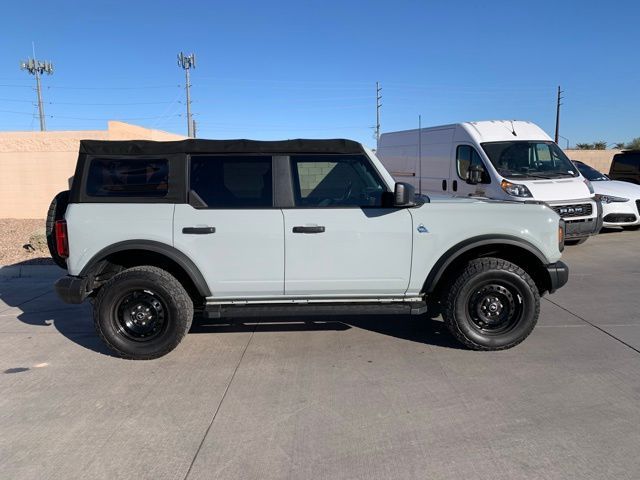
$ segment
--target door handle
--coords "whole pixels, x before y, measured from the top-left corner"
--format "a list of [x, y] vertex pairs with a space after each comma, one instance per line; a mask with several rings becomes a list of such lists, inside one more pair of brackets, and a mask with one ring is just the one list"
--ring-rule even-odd
[[185, 227], [181, 230], [183, 234], [210, 234], [215, 233], [216, 229], [215, 227]]
[[293, 233], [308, 233], [306, 234], [324, 233], [325, 231], [325, 227], [323, 226], [294, 226], [293, 229]]

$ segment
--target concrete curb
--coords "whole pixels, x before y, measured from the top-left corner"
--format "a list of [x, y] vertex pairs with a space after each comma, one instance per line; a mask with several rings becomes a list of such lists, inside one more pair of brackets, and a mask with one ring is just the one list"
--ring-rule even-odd
[[60, 277], [64, 275], [64, 270], [55, 265], [9, 265], [7, 266], [0, 266], [0, 280], [4, 280], [16, 278], [31, 278], [52, 279]]

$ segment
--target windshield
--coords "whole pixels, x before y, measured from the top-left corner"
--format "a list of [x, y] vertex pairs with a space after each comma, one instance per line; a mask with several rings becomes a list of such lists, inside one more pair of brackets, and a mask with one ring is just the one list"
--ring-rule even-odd
[[575, 165], [583, 176], [590, 181], [609, 181], [610, 179], [608, 176], [589, 166], [585, 164], [580, 162], [574, 161]]
[[483, 148], [489, 159], [500, 175], [506, 178], [513, 178], [546, 179], [564, 177], [575, 177], [580, 176], [576, 168], [557, 145], [550, 141], [507, 141], [505, 142], [494, 142], [482, 143]]

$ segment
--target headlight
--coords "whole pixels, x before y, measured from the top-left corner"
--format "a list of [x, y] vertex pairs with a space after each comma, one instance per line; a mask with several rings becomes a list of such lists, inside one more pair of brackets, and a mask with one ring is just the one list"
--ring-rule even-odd
[[519, 197], [532, 197], [532, 195], [528, 188], [524, 185], [519, 184], [515, 184], [505, 180], [502, 180], [501, 184], [501, 188], [508, 194], [512, 196]]
[[584, 183], [585, 183], [589, 190], [590, 194], [594, 194], [595, 193], [591, 182], [587, 179], [583, 179]]
[[617, 202], [621, 203], [623, 202], [627, 202], [630, 200], [627, 198], [620, 197], [608, 195], [595, 194], [595, 200], [600, 202], [609, 204], [610, 203]]

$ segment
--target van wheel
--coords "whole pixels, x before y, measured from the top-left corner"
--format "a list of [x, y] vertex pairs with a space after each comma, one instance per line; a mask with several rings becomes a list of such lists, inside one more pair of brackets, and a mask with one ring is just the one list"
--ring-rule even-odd
[[67, 269], [66, 260], [58, 255], [57, 252], [54, 229], [56, 221], [63, 219], [68, 205], [69, 197], [69, 190], [58, 193], [51, 202], [47, 214], [45, 228], [45, 232], [47, 241], [47, 245], [51, 256], [54, 262], [63, 269]]
[[537, 323], [540, 307], [540, 297], [537, 287], [531, 277], [522, 269], [516, 265], [503, 259], [488, 257], [473, 260], [468, 263], [457, 279], [450, 284], [444, 300], [443, 318], [451, 333], [465, 346], [474, 350], [501, 350], [510, 348], [522, 342], [531, 332]]
[[126, 270], [114, 276], [100, 289], [93, 305], [94, 321], [97, 332], [105, 343], [121, 357], [133, 359], [152, 359], [165, 355], [175, 348], [189, 330], [193, 319], [193, 304], [187, 292], [177, 279], [164, 270], [151, 266], [138, 266]]

